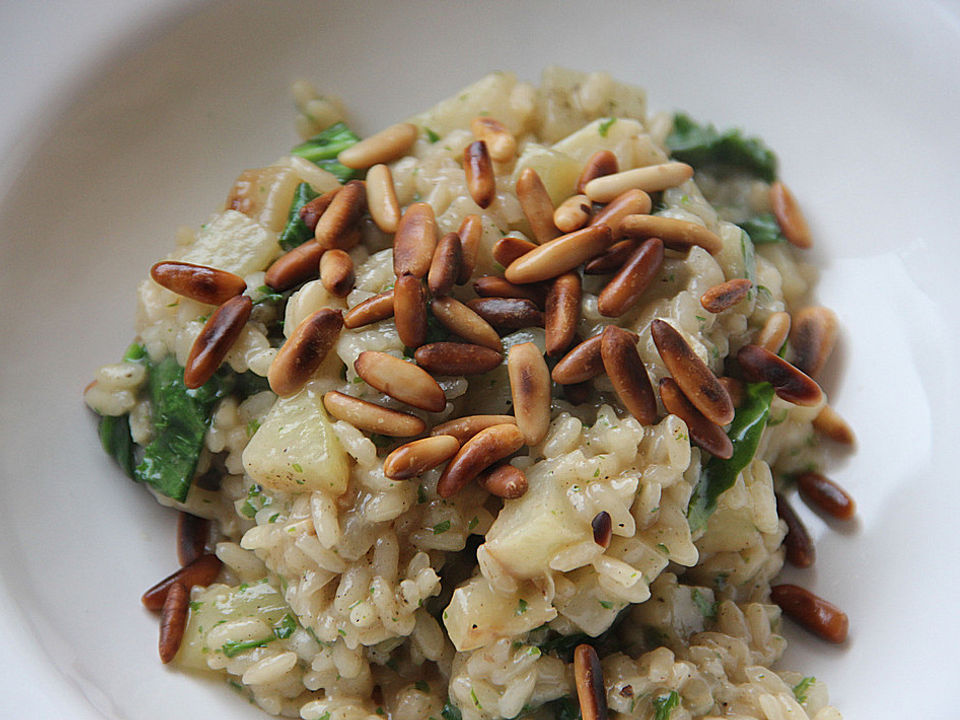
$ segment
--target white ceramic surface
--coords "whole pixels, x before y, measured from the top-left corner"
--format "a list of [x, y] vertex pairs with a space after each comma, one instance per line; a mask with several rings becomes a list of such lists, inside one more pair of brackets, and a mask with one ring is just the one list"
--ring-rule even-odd
[[683, 109], [723, 126], [736, 124], [764, 137], [780, 155], [783, 175], [805, 206], [818, 241], [812, 257], [824, 268], [819, 299], [837, 310], [844, 330], [826, 389], [859, 434], [858, 454], [839, 458], [833, 476], [859, 499], [858, 519], [850, 528], [831, 527], [802, 509], [817, 540], [818, 562], [814, 570], [788, 573], [849, 611], [852, 634], [844, 648], [827, 647], [787, 627], [791, 648], [782, 666], [818, 675], [848, 718], [954, 718], [960, 583], [956, 521], [960, 487], [953, 464], [958, 396], [956, 307], [960, 304], [956, 173], [960, 163], [960, 15], [957, 2], [657, 2], [562, 4], [232, 2], [193, 5], [179, 0], [112, 2], [0, 4], [0, 95], [6, 99], [1, 118], [0, 284], [8, 309], [2, 317], [2, 481], [0, 492], [0, 716], [138, 719], [260, 716], [221, 684], [205, 682], [162, 668], [155, 657], [156, 619], [138, 605], [139, 592], [169, 571], [174, 561], [172, 517], [119, 473], [97, 447], [93, 421], [79, 394], [97, 366], [120, 355], [132, 332], [134, 287], [151, 262], [170, 246], [177, 225], [201, 223], [239, 171], [272, 161], [295, 141], [287, 82], [302, 75], [345, 98], [364, 134], [442, 98], [492, 68], [512, 69], [531, 80], [550, 62], [609, 72], [647, 88], [653, 107]]

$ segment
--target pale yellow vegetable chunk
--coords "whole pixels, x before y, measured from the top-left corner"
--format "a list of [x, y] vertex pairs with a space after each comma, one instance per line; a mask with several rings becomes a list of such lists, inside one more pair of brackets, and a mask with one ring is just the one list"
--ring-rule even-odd
[[528, 143], [517, 161], [511, 180], [512, 186], [516, 187], [516, 182], [523, 170], [528, 167], [534, 169], [541, 179], [555, 207], [574, 193], [577, 180], [582, 170], [582, 163], [567, 155], [554, 149], [533, 143]]
[[187, 248], [178, 259], [182, 261], [214, 267], [244, 277], [255, 271], [264, 270], [280, 251], [276, 234], [236, 210], [227, 210], [210, 219], [198, 232], [194, 243]]
[[241, 212], [273, 232], [280, 232], [285, 227], [295, 190], [300, 181], [299, 175], [292, 168], [279, 166], [245, 170], [236, 180], [227, 197], [226, 208]]
[[472, 119], [480, 115], [492, 117], [504, 124], [512, 133], [518, 134], [524, 130], [531, 119], [533, 107], [517, 102], [514, 93], [518, 85], [517, 78], [510, 72], [496, 72], [485, 76], [456, 95], [440, 102], [432, 108], [409, 119], [409, 121], [423, 128], [428, 128], [441, 137], [454, 130], [469, 126]]

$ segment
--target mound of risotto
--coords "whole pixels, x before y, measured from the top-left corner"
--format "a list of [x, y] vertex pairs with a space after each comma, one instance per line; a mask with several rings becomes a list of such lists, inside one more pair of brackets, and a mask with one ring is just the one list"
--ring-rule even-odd
[[771, 669], [783, 652], [781, 613], [830, 642], [844, 642], [848, 619], [838, 608], [803, 588], [775, 582], [784, 561], [810, 566], [815, 548], [789, 503], [794, 489], [819, 512], [843, 519], [855, 511], [851, 497], [821, 473], [821, 438], [850, 445], [854, 438], [816, 383], [838, 332], [832, 311], [807, 304], [813, 274], [801, 259], [812, 238], [796, 201], [777, 175], [776, 157], [760, 140], [676, 115], [647, 113], [645, 94], [608, 76], [550, 68], [538, 88], [507, 73], [493, 73], [434, 107], [362, 140], [348, 127], [341, 104], [300, 81], [294, 87], [303, 142], [272, 165], [241, 173], [222, 207], [197, 230], [180, 230], [175, 248], [138, 287], [137, 338], [119, 363], [103, 366], [84, 394], [100, 418], [100, 440], [126, 474], [178, 512], [178, 570], [143, 594], [144, 605], [160, 613], [160, 658], [186, 670], [217, 675], [269, 713], [310, 720], [495, 720], [500, 718], [681, 720], [712, 717], [836, 720], [823, 683], [798, 673]]

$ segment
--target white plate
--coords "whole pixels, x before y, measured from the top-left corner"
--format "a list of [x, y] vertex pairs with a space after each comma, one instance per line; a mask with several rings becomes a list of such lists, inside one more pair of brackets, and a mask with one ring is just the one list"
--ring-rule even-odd
[[96, 367], [119, 356], [132, 333], [134, 287], [151, 262], [171, 245], [176, 226], [200, 224], [241, 170], [270, 162], [295, 142], [287, 82], [301, 75], [344, 97], [365, 133], [426, 106], [493, 68], [512, 69], [530, 80], [548, 63], [603, 70], [648, 88], [652, 104], [761, 134], [781, 156], [783, 176], [803, 201], [818, 241], [812, 257], [824, 267], [820, 299], [837, 310], [844, 328], [827, 390], [859, 434], [859, 453], [840, 461], [833, 475], [859, 499], [858, 520], [839, 532], [804, 510], [819, 547], [816, 569], [791, 574], [850, 613], [852, 636], [842, 649], [811, 641], [786, 624], [792, 647], [783, 664], [827, 680], [835, 703], [851, 718], [953, 717], [960, 583], [955, 516], [960, 490], [953, 461], [956, 443], [958, 262], [956, 173], [960, 163], [960, 26], [957, 2], [805, 3], [740, 2], [525, 4], [240, 2], [205, 4], [186, 14], [181, 1], [5, 5], [0, 13], [5, 69], [0, 147], [8, 147], [2, 172], [0, 271], [7, 309], [2, 321], [3, 472], [0, 559], [0, 709], [3, 716], [167, 719], [174, 707], [180, 719], [260, 716], [226, 688], [163, 669], [156, 660], [156, 618], [139, 607], [138, 594], [173, 566], [173, 519], [113, 467], [97, 446], [93, 421], [79, 394]]

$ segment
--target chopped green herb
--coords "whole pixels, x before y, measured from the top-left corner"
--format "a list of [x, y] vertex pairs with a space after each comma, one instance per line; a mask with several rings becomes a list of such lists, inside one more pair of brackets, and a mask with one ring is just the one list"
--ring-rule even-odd
[[482, 710], [483, 709], [476, 694], [474, 689], [471, 687], [470, 693], [471, 699], [478, 710]]
[[302, 466], [298, 463], [292, 463], [292, 467], [294, 471], [295, 471], [302, 474], [303, 470]]
[[608, 118], [600, 123], [598, 127], [598, 131], [601, 137], [607, 137], [610, 128], [617, 120], [617, 118]]
[[251, 419], [247, 424], [246, 428], [246, 432], [248, 437], [252, 437], [259, 429], [261, 424], [257, 419]]
[[298, 624], [293, 615], [287, 613], [284, 616], [274, 629], [274, 634], [277, 639], [285, 639], [291, 636], [298, 626]]
[[229, 641], [222, 646], [221, 650], [228, 658], [232, 658], [244, 651], [251, 649], [262, 647], [275, 640], [277, 638], [273, 636], [259, 640], [241, 641]]
[[445, 520], [433, 526], [432, 530], [434, 535], [442, 534], [450, 530], [451, 524], [451, 520]]
[[599, 603], [603, 608], [608, 610], [613, 608], [613, 603], [609, 601], [602, 600], [598, 600]]
[[816, 680], [816, 678], [812, 676], [807, 676], [800, 680], [797, 685], [793, 686], [792, 691], [798, 703], [805, 704], [807, 700], [807, 692], [809, 688]]
[[280, 513], [275, 513], [268, 519], [268, 523], [272, 524], [276, 522], [280, 516]]
[[528, 604], [526, 600], [522, 598], [519, 598], [517, 607], [515, 611], [515, 615], [519, 616], [525, 613], [528, 608]]
[[435, 143], [441, 138], [436, 132], [429, 128], [425, 127], [424, 129], [428, 139], [431, 144]]
[[462, 720], [462, 716], [461, 712], [457, 706], [448, 701], [447, 701], [442, 709], [441, 714], [444, 720]]
[[659, 696], [653, 699], [653, 703], [655, 710], [655, 715], [654, 720], [669, 720], [672, 710], [680, 706], [680, 697], [676, 691], [672, 691], [668, 694]]
[[705, 619], [712, 620], [716, 618], [717, 608], [717, 603], [709, 601], [698, 588], [691, 588], [691, 594], [692, 600], [701, 614]]
[[768, 182], [774, 182], [777, 172], [777, 160], [775, 154], [758, 138], [746, 137], [738, 130], [728, 130], [720, 134], [712, 124], [700, 125], [682, 112], [674, 115], [674, 128], [665, 142], [672, 156], [697, 168], [708, 167], [723, 170], [738, 170], [747, 172]]
[[426, 693], [430, 693], [430, 686], [426, 682], [422, 680], [418, 680], [415, 684], [415, 688], [421, 692]]
[[479, 520], [478, 516], [475, 516], [469, 521], [467, 529], [471, 531], [478, 525], [479, 521]]
[[286, 225], [280, 235], [278, 242], [283, 249], [289, 251], [312, 238], [313, 234], [300, 215], [301, 208], [319, 195], [313, 190], [309, 183], [303, 182], [296, 187], [289, 211]]
[[338, 122], [317, 135], [291, 149], [291, 154], [305, 158], [336, 176], [340, 182], [344, 183], [358, 175], [356, 171], [343, 165], [336, 160], [337, 155], [343, 150], [350, 147], [359, 141], [359, 137], [355, 134], [342, 122]]
[[189, 609], [195, 612], [199, 610], [204, 604], [202, 601], [189, 601]]
[[786, 240], [776, 219], [772, 213], [764, 213], [750, 218], [739, 224], [741, 229], [747, 232], [754, 244], [772, 244], [785, 242]]
[[424, 486], [421, 484], [419, 484], [417, 490], [417, 498], [418, 504], [425, 504], [428, 500]]

